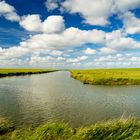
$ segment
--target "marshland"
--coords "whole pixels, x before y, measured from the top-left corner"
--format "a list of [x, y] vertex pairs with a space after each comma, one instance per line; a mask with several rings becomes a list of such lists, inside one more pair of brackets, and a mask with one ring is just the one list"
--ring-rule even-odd
[[10, 68], [12, 69], [6, 68], [0, 68], [0, 79], [1, 77], [12, 76], [24, 75], [37, 74], [46, 73], [55, 71], [57, 70], [53, 70], [49, 69], [48, 70], [44, 69], [18, 69], [14, 68], [16, 69]]
[[[140, 90], [139, 81], [140, 69], [104, 69], [82, 70], [72, 70], [62, 71], [38, 69], [0, 69], [0, 73], [7, 73], [7, 77], [0, 78], [0, 117], [1, 115], [0, 124], [0, 139], [5, 140], [11, 139], [38, 140], [46, 139], [59, 140], [71, 139], [75, 140], [108, 139], [140, 139], [140, 125], [139, 121], [140, 115], [140, 96], [139, 92]], [[25, 72], [28, 74], [15, 75], [20, 72]], [[9, 76], [8, 73], [12, 73], [13, 74]], [[98, 81], [96, 84], [92, 81]], [[83, 81], [87, 78], [87, 82]]]
[[71, 70], [71, 75], [72, 77], [81, 81], [85, 84], [102, 85], [140, 85], [140, 69], [138, 68], [128, 68], [124, 69], [103, 69], [87, 70]]
[[49, 122], [41, 125], [37, 127], [33, 127], [18, 129], [14, 129], [13, 125], [7, 120], [3, 118], [0, 118], [0, 139], [3, 140], [95, 140], [102, 140], [100, 139], [107, 140], [113, 140], [118, 139], [120, 140], [129, 139], [131, 140], [140, 138], [140, 122], [134, 118], [124, 119], [118, 119], [110, 121], [99, 123], [85, 127], [75, 128], [70, 127], [67, 123], [61, 122]]

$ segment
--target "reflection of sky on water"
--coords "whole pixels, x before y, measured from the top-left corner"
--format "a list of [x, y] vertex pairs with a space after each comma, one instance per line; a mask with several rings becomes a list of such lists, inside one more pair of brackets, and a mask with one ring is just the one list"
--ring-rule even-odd
[[140, 115], [140, 86], [102, 86], [84, 85], [78, 81], [69, 77], [69, 72], [55, 72], [51, 73], [38, 75], [24, 76], [5, 78], [0, 79], [0, 115], [8, 117], [12, 119], [17, 126], [26, 125], [32, 125], [38, 124], [45, 121], [52, 120], [63, 120], [70, 123], [73, 126], [77, 126], [89, 124], [93, 123], [97, 121], [117, 117], [135, 115], [139, 117]]

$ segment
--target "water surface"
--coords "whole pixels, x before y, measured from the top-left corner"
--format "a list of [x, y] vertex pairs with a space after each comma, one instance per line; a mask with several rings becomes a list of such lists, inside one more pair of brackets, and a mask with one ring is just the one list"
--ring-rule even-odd
[[53, 120], [64, 121], [69, 122], [70, 126], [77, 127], [84, 125], [92, 124], [98, 121], [116, 118], [122, 116], [127, 117], [131, 115], [133, 116], [140, 117], [140, 86], [101, 86], [85, 85], [78, 81], [70, 77], [70, 72], [60, 71], [51, 73], [34, 75], [22, 76], [9, 77], [0, 79], [0, 116], [4, 116], [10, 118], [14, 123], [18, 127], [29, 125], [37, 125], [41, 123], [49, 120]]

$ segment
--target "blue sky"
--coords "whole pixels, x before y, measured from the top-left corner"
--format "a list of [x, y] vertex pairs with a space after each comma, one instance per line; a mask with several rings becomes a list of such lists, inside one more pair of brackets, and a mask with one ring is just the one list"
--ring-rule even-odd
[[128, 0], [62, 0], [27, 0], [29, 1], [21, 0], [0, 0], [0, 67], [23, 67], [68, 68], [95, 68], [126, 67], [140, 67], [140, 0], [135, 0], [132, 1]]

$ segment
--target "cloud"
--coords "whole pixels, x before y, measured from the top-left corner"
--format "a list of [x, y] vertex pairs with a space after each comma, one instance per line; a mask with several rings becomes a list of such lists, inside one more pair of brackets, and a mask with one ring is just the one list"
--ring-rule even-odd
[[140, 48], [140, 42], [133, 39], [129, 37], [128, 38], [126, 32], [125, 34], [123, 30], [116, 30], [109, 33], [106, 33], [105, 42], [105, 47], [100, 48], [99, 50], [103, 53], [114, 53], [118, 51], [124, 51], [138, 49]]
[[27, 49], [29, 48], [17, 47], [12, 47], [10, 48], [4, 49], [0, 48], [0, 59], [9, 59], [13, 58], [22, 57], [29, 53], [30, 53], [31, 50]]
[[88, 49], [84, 50], [84, 53], [89, 55], [96, 54], [96, 50], [90, 48], [86, 48]]
[[60, 61], [65, 61], [67, 59], [63, 57], [57, 57], [57, 60]]
[[59, 56], [63, 54], [63, 52], [58, 50], [53, 50], [51, 53], [50, 51], [50, 55], [55, 56]]
[[[24, 66], [43, 67], [65, 68], [96, 68], [103, 67], [107, 68], [114, 67], [138, 67], [140, 64], [140, 57], [135, 55], [136, 54], [118, 53], [110, 55], [106, 55], [101, 54], [95, 55], [92, 57], [84, 55], [84, 56], [71, 57], [55, 56], [51, 56], [49, 55], [50, 53], [48, 51], [48, 55], [47, 55], [43, 55], [40, 53], [34, 53], [34, 52], [30, 50], [31, 55], [30, 53], [29, 57], [26, 57], [26, 60], [24, 57], [20, 57], [25, 55], [24, 54], [22, 49], [26, 49], [24, 48], [15, 48], [20, 50], [22, 51], [18, 51], [14, 49], [12, 49], [13, 54], [15, 52], [17, 52], [13, 55], [14, 54], [9, 55], [5, 55], [2, 52], [3, 56], [0, 55], [0, 67], [6, 66], [7, 67], [15, 66], [19, 67]], [[8, 53], [12, 50], [7, 49], [3, 50], [4, 49], [0, 49], [0, 53], [2, 50], [6, 53]], [[23, 54], [20, 54], [20, 52], [23, 53]], [[25, 54], [27, 55], [27, 51]]]
[[[133, 34], [134, 33], [139, 33], [139, 19], [131, 12], [127, 12], [127, 10], [137, 7], [139, 2], [137, 1], [130, 2], [126, 0], [121, 3], [119, 0], [116, 1], [112, 0], [96, 0], [94, 1], [88, 0], [92, 6], [90, 7], [88, 4], [85, 7], [85, 1], [83, 0], [79, 1], [67, 0], [65, 2], [61, 3], [64, 10], [67, 10], [71, 13], [79, 13], [84, 17], [86, 23], [94, 25], [105, 25], [109, 23], [108, 18], [113, 14], [119, 12], [121, 20], [123, 18], [124, 28], [110, 32], [107, 32], [100, 30], [95, 29], [91, 30], [83, 30], [73, 27], [65, 28], [65, 22], [63, 17], [54, 15], [48, 17], [43, 21], [41, 20], [40, 15], [36, 14], [31, 15], [27, 15], [20, 18], [16, 13], [14, 7], [11, 6], [2, 1], [9, 9], [7, 8], [0, 9], [0, 14], [9, 20], [18, 21], [21, 27], [28, 31], [35, 33], [26, 40], [20, 42], [19, 46], [15, 46], [7, 49], [0, 48], [0, 63], [2, 60], [1, 66], [7, 63], [9, 65], [35, 65], [38, 63], [49, 66], [56, 66], [60, 65], [67, 66], [69, 64], [73, 66], [79, 66], [83, 64], [91, 66], [93, 66], [93, 62], [98, 65], [100, 64], [104, 67], [103, 61], [108, 66], [114, 65], [119, 62], [121, 65], [123, 60], [125, 67], [129, 65], [126, 59], [119, 54], [115, 55], [118, 52], [124, 52], [128, 50], [136, 50], [140, 48], [140, 42], [137, 41], [127, 36], [127, 33]], [[76, 54], [73, 50], [78, 47], [82, 47], [88, 44], [92, 44], [93, 49], [89, 48], [83, 49]], [[139, 57], [132, 57], [128, 56], [129, 60], [134, 64], [139, 64]], [[59, 4], [55, 1], [46, 1], [50, 3], [54, 3], [58, 4], [56, 6], [52, 4], [53, 5], [48, 11], [58, 7]], [[15, 19], [10, 16], [16, 14], [19, 18]], [[94, 45], [99, 45], [101, 48], [94, 48]], [[110, 55], [104, 56], [102, 55], [114, 53], [114, 56]], [[96, 58], [97, 54], [102, 56], [100, 58]], [[106, 4], [107, 1], [111, 3]], [[95, 59], [91, 58], [92, 55]], [[70, 49], [72, 51], [66, 51]], [[97, 5], [95, 7], [91, 7]]]
[[29, 64], [33, 65], [31, 64], [42, 63], [46, 63], [50, 61], [50, 63], [53, 59], [54, 61], [54, 58], [50, 56], [46, 56], [42, 57], [38, 55], [32, 55], [29, 61]]
[[14, 21], [19, 21], [20, 19], [20, 17], [18, 16], [14, 7], [8, 4], [4, 1], [2, 1], [0, 0], [0, 16], [2, 16], [6, 18], [7, 20]]
[[45, 3], [45, 5], [48, 11], [54, 10], [54, 9], [58, 8], [58, 5], [57, 0], [47, 0]]
[[88, 59], [88, 56], [79, 56], [81, 57], [74, 58], [70, 58], [65, 62], [72, 63], [77, 63], [82, 61], [86, 61], [84, 60]]
[[[85, 23], [87, 24], [104, 26], [109, 24], [109, 19], [112, 15], [117, 14], [120, 19], [123, 20], [124, 25], [122, 29], [111, 31], [113, 32], [107, 32], [98, 29], [84, 30], [77, 28], [73, 27], [65, 28], [65, 22], [63, 16], [53, 15], [49, 16], [45, 19], [41, 21], [41, 17], [39, 14], [25, 15], [21, 17], [18, 16], [14, 7], [8, 4], [4, 1], [0, 1], [0, 15], [11, 21], [15, 21], [19, 22], [20, 26], [32, 34], [25, 40], [20, 42], [18, 46], [15, 46], [5, 49], [0, 48], [0, 66], [14, 66], [12, 65], [21, 66], [47, 66], [54, 67], [52, 66], [75, 67], [79, 66], [84, 67], [96, 67], [127, 66], [135, 66], [140, 65], [140, 57], [132, 55], [128, 55], [124, 54], [128, 51], [135, 51], [140, 50], [140, 42], [128, 36], [128, 34], [133, 34], [140, 33], [140, 19], [133, 14], [131, 10], [132, 10], [140, 6], [140, 0], [132, 0], [134, 1], [126, 0], [67, 0], [63, 1], [59, 0], [47, 0], [45, 4], [48, 10], [49, 11], [60, 7], [61, 12], [68, 12], [72, 14], [79, 13], [83, 18]], [[92, 45], [92, 48], [85, 48], [88, 44]]]
[[55, 15], [50, 16], [42, 22], [39, 15], [35, 14], [33, 15], [31, 15], [23, 16], [20, 22], [20, 25], [25, 29], [28, 31], [35, 32], [51, 33], [58, 33], [63, 31], [65, 27], [64, 22], [64, 20], [62, 16], [53, 16]]
[[64, 20], [62, 16], [49, 16], [43, 23], [43, 32], [48, 33], [59, 33], [63, 31], [65, 29]]
[[138, 0], [114, 0], [114, 5], [113, 3], [112, 9], [114, 13], [121, 12], [122, 12], [122, 13], [127, 11], [130, 10], [137, 8], [140, 6], [140, 1]]
[[108, 47], [103, 47], [99, 49], [102, 53], [107, 53], [105, 54], [114, 53], [117, 51], [113, 49]]
[[[43, 33], [37, 34], [30, 36], [30, 38], [26, 40], [21, 42], [19, 46], [12, 47], [7, 49], [4, 49], [0, 48], [0, 60], [11, 62], [11, 59], [16, 59], [18, 63], [23, 61], [21, 60], [27, 58], [28, 58], [25, 63], [29, 64], [30, 65], [34, 65], [38, 62], [40, 61], [40, 63], [44, 65], [44, 63], [45, 63], [51, 66], [51, 63], [55, 65], [62, 64], [61, 61], [65, 61], [65, 64], [63, 62], [63, 66], [65, 65], [65, 66], [69, 63], [76, 66], [75, 64], [80, 62], [80, 63], [85, 61], [91, 59], [91, 55], [92, 54], [104, 55], [104, 53], [111, 53], [124, 52], [128, 50], [132, 50], [139, 49], [140, 47], [140, 43], [131, 38], [127, 37], [127, 36], [122, 30], [118, 30], [108, 33], [106, 33], [100, 30], [79, 30], [81, 29], [71, 27], [64, 30], [63, 32], [59, 33], [54, 33], [50, 34], [48, 33]], [[74, 52], [74, 48], [81, 47], [82, 49], [82, 47], [87, 44], [92, 44], [94, 47], [94, 44], [100, 44], [100, 48], [96, 48], [94, 49], [88, 48], [83, 51], [79, 51], [78, 53]], [[84, 51], [85, 55], [81, 57]], [[92, 57], [96, 57], [96, 55], [93, 55]], [[72, 51], [67, 51], [70, 50]], [[93, 58], [92, 59], [93, 62]]]
[[[42, 22], [40, 18], [40, 15], [36, 14], [23, 16], [21, 18], [19, 15], [18, 16], [14, 7], [8, 4], [4, 1], [2, 1], [0, 0], [0, 16], [4, 16], [7, 20], [14, 21], [15, 21], [19, 22], [20, 26], [27, 30], [27, 31], [34, 32], [52, 33], [57, 33], [61, 32], [65, 29], [64, 20], [62, 16], [54, 16], [56, 15], [47, 16], [49, 17]], [[47, 1], [50, 2], [52, 1]]]
[[140, 48], [140, 42], [138, 42], [131, 38], [127, 37], [128, 38], [122, 37], [121, 38], [114, 40], [113, 40], [109, 42], [107, 42], [107, 47], [112, 48], [110, 49], [121, 50], [126, 50], [129, 49], [127, 50], [131, 49], [129, 50], [136, 49]]
[[126, 33], [131, 34], [136, 34], [140, 33], [140, 19], [136, 17], [135, 16], [132, 12], [126, 12], [125, 14], [121, 16], [122, 21], [123, 19], [124, 26]]
[[90, 43], [103, 43], [105, 35], [105, 32], [98, 30], [88, 30], [90, 31], [84, 30], [79, 30], [81, 29], [71, 27], [66, 29], [61, 33], [57, 34], [57, 33], [50, 34], [46, 34], [46, 33], [34, 35], [29, 39], [20, 43], [20, 46], [27, 48], [26, 47], [37, 49], [41, 49], [39, 48], [46, 49], [58, 49], [69, 48], [80, 47], [85, 44]]
[[104, 25], [109, 24], [109, 17], [113, 15], [114, 14], [120, 14], [125, 12], [129, 10], [131, 10], [140, 6], [140, 1], [138, 0], [67, 0], [62, 3], [61, 4], [64, 12], [65, 11], [72, 13], [70, 14], [78, 13], [84, 18], [84, 22], [87, 24], [95, 25], [106, 26]]
[[126, 54], [128, 53], [124, 54], [125, 53], [121, 54], [115, 53], [117, 54], [109, 55], [111, 54], [107, 55], [105, 54], [106, 55], [101, 55], [97, 56], [92, 60], [90, 59], [89, 61], [84, 64], [85, 68], [89, 67], [89, 68], [93, 67], [94, 68], [98, 67], [99, 69], [99, 67], [104, 68], [112, 68], [112, 67], [116, 68], [121, 67], [121, 68], [123, 67], [127, 68], [125, 67], [130, 67], [134, 68], [135, 67], [139, 67], [140, 63], [140, 57], [138, 56], [133, 55], [135, 54]]
[[34, 31], [38, 32], [41, 31], [42, 25], [40, 18], [40, 16], [36, 14], [35, 15], [31, 15], [23, 16], [20, 22], [20, 25], [25, 29], [28, 31], [33, 31], [36, 32]]
[[[21, 47], [26, 47], [40, 49], [64, 49], [69, 48], [80, 47], [84, 45], [89, 43], [94, 44], [100, 44], [103, 46], [98, 50], [104, 53], [115, 53], [119, 51], [131, 50], [140, 48], [140, 43], [129, 37], [127, 37], [127, 30], [128, 30], [125, 26], [126, 32], [122, 29], [113, 31], [109, 33], [107, 33], [103, 31], [94, 29], [95, 30], [82, 30], [73, 27], [65, 29], [64, 20], [62, 16], [50, 16], [45, 20], [42, 22], [39, 15], [27, 15], [21, 22], [25, 23], [26, 26], [23, 24], [21, 24], [26, 30], [40, 32], [40, 34], [34, 35], [29, 39], [20, 43]], [[139, 3], [140, 2], [136, 0], [132, 1], [124, 0], [121, 4], [120, 0], [115, 1], [113, 0], [96, 0], [94, 1], [88, 0], [91, 6], [93, 1], [95, 3], [92, 5], [96, 5], [96, 8], [91, 7], [91, 9], [96, 11], [90, 11], [90, 7], [87, 3], [88, 7], [85, 6], [85, 1], [83, 0], [79, 1], [75, 0], [76, 1], [70, 0], [66, 0], [66, 1], [62, 3], [63, 7], [63, 8], [70, 9], [69, 5], [70, 7], [71, 5], [71, 12], [74, 13], [81, 10], [88, 14], [92, 13], [91, 18], [93, 14], [97, 14], [97, 18], [98, 17], [102, 16], [103, 13], [107, 15], [105, 19], [109, 16], [109, 13], [113, 14], [118, 12], [122, 13], [125, 12], [121, 18], [123, 18], [126, 24], [126, 22], [125, 18], [131, 17], [131, 19], [139, 25], [137, 21], [134, 20], [134, 16], [132, 19], [133, 14], [129, 12], [126, 12], [127, 10], [132, 9], [138, 7]], [[83, 52], [86, 54], [95, 54], [96, 50], [88, 48]], [[53, 2], [57, 3], [57, 1], [46, 1], [52, 3]], [[133, 22], [129, 23], [129, 27], [130, 27], [132, 23]], [[103, 3], [105, 2], [109, 2], [109, 4]], [[108, 8], [109, 12], [105, 12]], [[35, 25], [31, 27], [30, 27], [33, 23]], [[104, 7], [99, 7], [102, 6]], [[94, 20], [97, 21], [99, 20]]]
[[88, 24], [95, 25], [106, 25], [108, 23], [107, 19], [110, 14], [111, 2], [107, 2], [106, 0], [93, 0], [95, 1], [91, 0], [66, 0], [66, 1], [62, 3], [62, 7], [65, 8], [63, 9], [71, 13], [79, 13], [85, 20], [84, 22]]
[[118, 64], [122, 63], [126, 64], [127, 63], [129, 65], [128, 61], [129, 62], [132, 64], [133, 62], [140, 63], [140, 57], [131, 55], [123, 54], [114, 54], [116, 55], [111, 55], [101, 56], [93, 60], [96, 62], [104, 62], [102, 63], [111, 62], [118, 63]]

